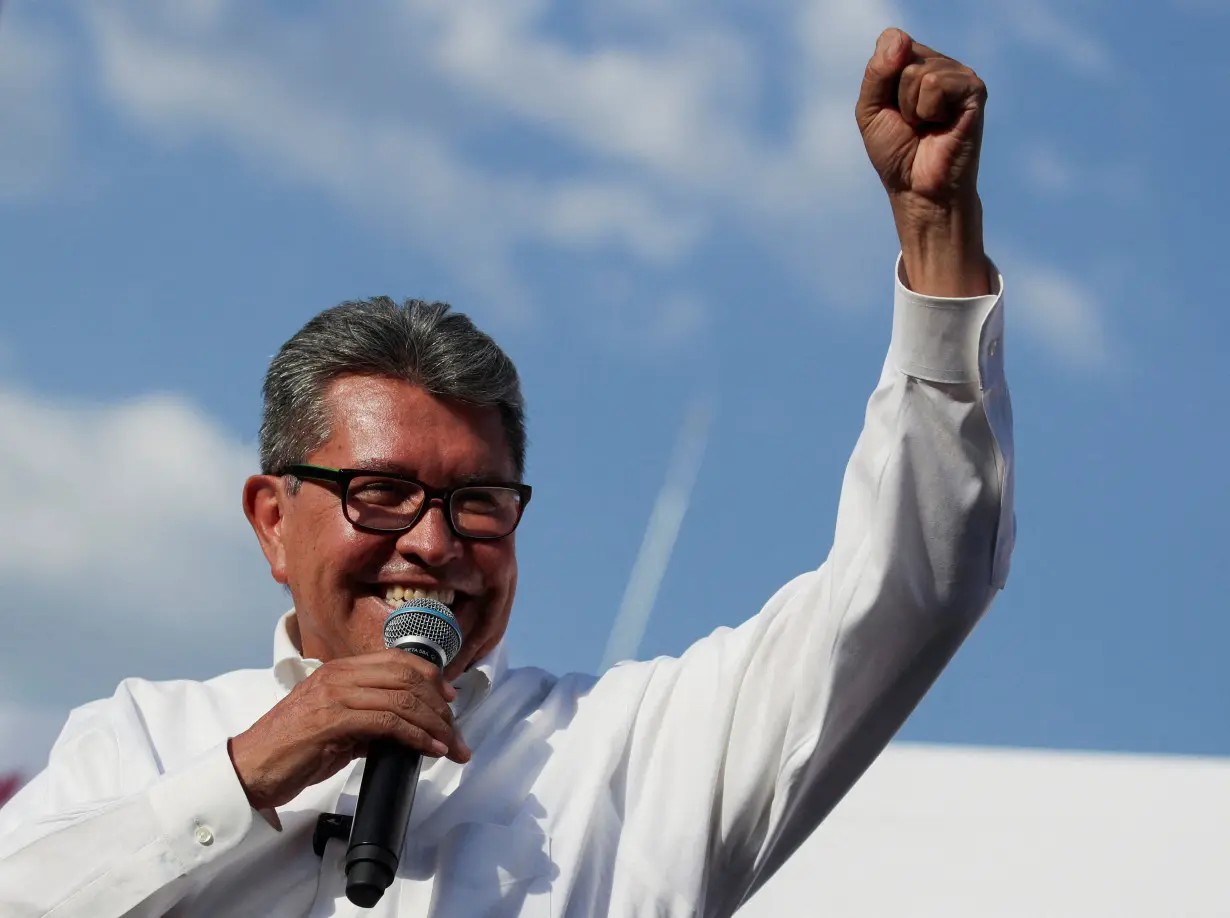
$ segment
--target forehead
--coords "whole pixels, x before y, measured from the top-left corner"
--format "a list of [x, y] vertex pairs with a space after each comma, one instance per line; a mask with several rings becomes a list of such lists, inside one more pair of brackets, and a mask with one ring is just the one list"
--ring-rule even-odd
[[477, 407], [437, 397], [404, 381], [374, 376], [343, 376], [333, 381], [325, 391], [325, 403], [330, 413], [331, 435], [324, 445], [310, 456], [311, 461], [340, 468], [376, 462], [392, 465], [437, 486], [475, 476], [510, 479], [514, 476], [513, 463], [498, 409], [491, 407]]

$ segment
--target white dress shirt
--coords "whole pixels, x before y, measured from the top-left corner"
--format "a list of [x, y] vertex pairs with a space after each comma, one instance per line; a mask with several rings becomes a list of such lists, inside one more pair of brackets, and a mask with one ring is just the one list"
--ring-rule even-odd
[[787, 583], [740, 627], [719, 629], [676, 658], [619, 664], [599, 678], [508, 667], [501, 648], [460, 679], [455, 710], [474, 759], [462, 766], [445, 759], [425, 759], [397, 879], [370, 913], [352, 906], [344, 895], [344, 840], [330, 841], [322, 859], [312, 851], [312, 833], [321, 812], [353, 813], [362, 771], [358, 761], [269, 814], [251, 810], [227, 753], [227, 738], [245, 730], [320, 664], [300, 657], [279, 621], [272, 668], [230, 672], [205, 682], [125, 680], [112, 697], [75, 709], [51, 753], [49, 765], [0, 812], [0, 914], [5, 917], [114, 918], [121, 916], [353, 916], [724, 916], [758, 888], [824, 818], [897, 730], [986, 609], [1006, 578], [1013, 541], [1011, 408], [1003, 375], [1003, 293], [971, 299], [928, 298], [906, 290], [898, 276], [890, 350], [844, 480], [832, 549], [824, 565]]

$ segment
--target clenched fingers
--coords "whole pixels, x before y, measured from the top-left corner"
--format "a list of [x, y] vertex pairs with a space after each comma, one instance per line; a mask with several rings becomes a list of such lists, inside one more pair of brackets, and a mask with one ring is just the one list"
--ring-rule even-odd
[[898, 91], [898, 107], [904, 121], [915, 126], [925, 124], [946, 125], [955, 123], [965, 111], [980, 109], [986, 98], [986, 87], [980, 78], [970, 69], [948, 58], [938, 56], [908, 64], [902, 71]]
[[389, 649], [370, 654], [336, 660], [317, 672], [325, 677], [348, 684], [363, 685], [374, 688], [395, 688], [409, 686], [430, 686], [449, 702], [456, 697], [456, 690], [446, 681], [440, 669], [411, 653], [396, 649]]
[[[395, 715], [407, 724], [424, 733], [443, 748], [436, 748], [433, 754], [454, 756], [461, 755], [464, 747], [454, 727], [452, 713], [447, 705], [439, 706], [417, 696], [411, 691], [356, 687], [349, 692], [344, 700], [345, 706], [353, 711], [388, 712]], [[393, 728], [401, 732], [400, 727], [390, 722]]]
[[883, 31], [878, 38], [875, 50], [867, 64], [856, 108], [856, 118], [860, 131], [864, 132], [880, 112], [888, 108], [895, 108], [897, 103], [898, 77], [913, 58], [911, 47], [916, 44], [904, 31], [892, 28]]

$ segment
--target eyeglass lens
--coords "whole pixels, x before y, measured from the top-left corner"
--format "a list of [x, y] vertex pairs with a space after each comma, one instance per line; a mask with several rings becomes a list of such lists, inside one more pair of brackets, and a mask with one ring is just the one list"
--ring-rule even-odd
[[[358, 476], [351, 481], [346, 496], [346, 514], [354, 524], [377, 530], [398, 530], [407, 528], [417, 517], [426, 495], [421, 487], [411, 482], [377, 476]], [[508, 534], [516, 527], [520, 512], [520, 494], [514, 489], [495, 486], [473, 486], [458, 489], [452, 493], [448, 509], [453, 525], [460, 534], [477, 538], [497, 538]]]

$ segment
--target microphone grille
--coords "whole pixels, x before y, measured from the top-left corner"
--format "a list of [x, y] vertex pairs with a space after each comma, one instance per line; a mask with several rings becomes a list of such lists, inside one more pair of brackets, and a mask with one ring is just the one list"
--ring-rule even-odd
[[443, 603], [430, 599], [412, 599], [390, 614], [384, 624], [384, 639], [386, 647], [391, 648], [401, 645], [416, 638], [425, 640], [439, 648], [444, 654], [443, 667], [456, 657], [462, 645], [462, 633], [451, 610]]

